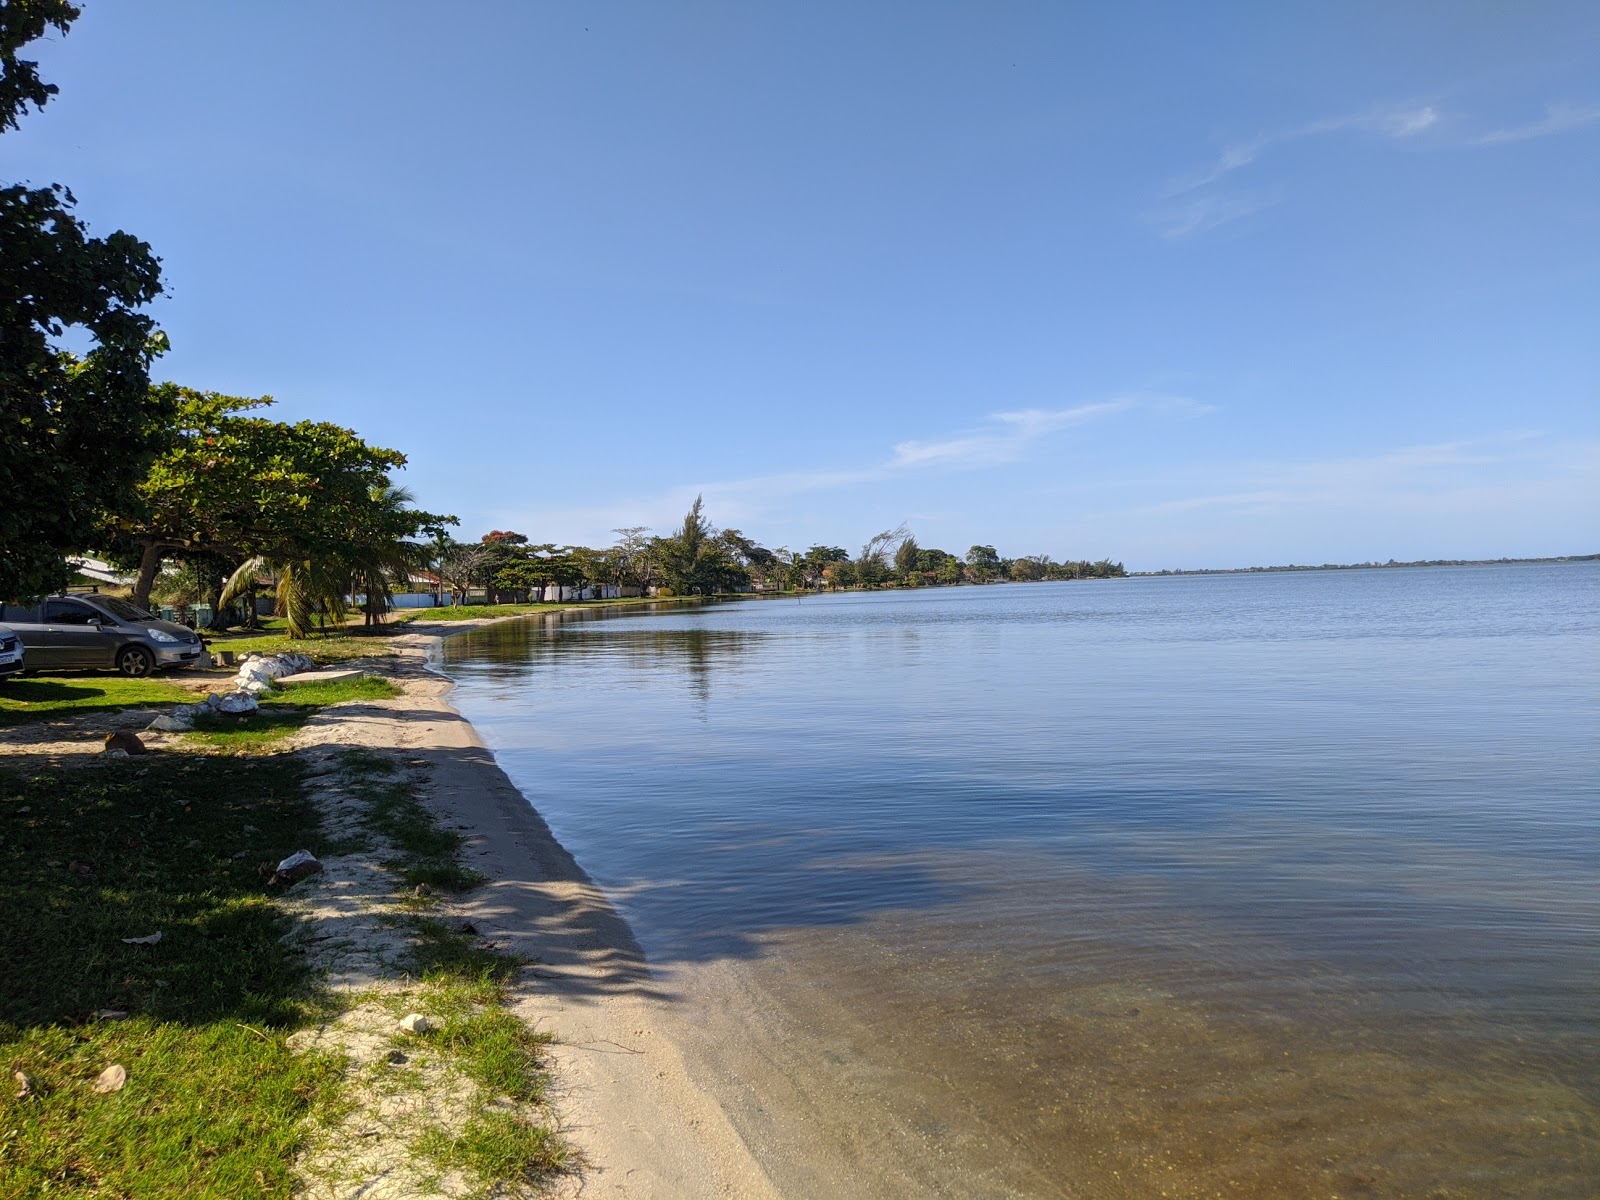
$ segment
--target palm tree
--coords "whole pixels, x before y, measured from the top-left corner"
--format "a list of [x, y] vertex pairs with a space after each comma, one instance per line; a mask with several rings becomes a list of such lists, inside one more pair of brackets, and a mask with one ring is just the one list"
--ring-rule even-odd
[[290, 639], [309, 638], [313, 617], [319, 611], [341, 622], [349, 611], [351, 593], [364, 591], [366, 624], [371, 625], [388, 611], [393, 583], [405, 580], [413, 568], [426, 561], [427, 548], [406, 540], [401, 531], [415, 529], [415, 518], [410, 507], [413, 497], [406, 489], [384, 482], [371, 488], [368, 505], [360, 514], [359, 523], [317, 555], [295, 550], [279, 554], [257, 554], [240, 566], [227, 581], [220, 602], [225, 605], [256, 585], [259, 575], [272, 575], [276, 581], [276, 611], [287, 619]]
[[226, 605], [257, 585], [260, 575], [270, 575], [276, 579], [276, 611], [287, 619], [289, 638], [298, 640], [309, 637], [313, 615], [319, 609], [341, 621], [348, 609], [343, 575], [308, 558], [255, 555], [233, 572], [224, 587], [219, 604]]

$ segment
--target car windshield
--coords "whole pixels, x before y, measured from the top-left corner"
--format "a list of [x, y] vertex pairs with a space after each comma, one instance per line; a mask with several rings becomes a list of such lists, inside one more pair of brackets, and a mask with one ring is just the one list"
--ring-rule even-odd
[[125, 601], [116, 598], [96, 596], [95, 603], [99, 606], [119, 619], [127, 621], [144, 622], [156, 619], [151, 614]]

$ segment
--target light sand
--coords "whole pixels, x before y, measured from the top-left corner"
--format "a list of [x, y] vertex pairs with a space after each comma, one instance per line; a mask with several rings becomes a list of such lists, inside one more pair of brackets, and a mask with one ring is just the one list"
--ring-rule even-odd
[[558, 1184], [556, 1195], [645, 1198], [768, 1197], [777, 1194], [718, 1104], [694, 1082], [667, 1031], [674, 1020], [627, 925], [502, 772], [471, 726], [447, 703], [450, 682], [424, 668], [447, 626], [393, 639], [399, 656], [380, 665], [406, 688], [404, 697], [327, 709], [300, 736], [306, 745], [355, 745], [396, 752], [420, 779], [420, 793], [439, 820], [465, 834], [464, 862], [490, 878], [487, 884], [450, 908], [501, 948], [539, 961], [514, 991], [515, 1009], [529, 1023], [554, 1035], [555, 1104], [567, 1136], [589, 1164], [581, 1176]]

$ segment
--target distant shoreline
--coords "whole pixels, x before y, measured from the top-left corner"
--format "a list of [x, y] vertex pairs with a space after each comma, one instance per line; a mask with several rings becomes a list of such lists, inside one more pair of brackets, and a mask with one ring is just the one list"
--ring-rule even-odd
[[1475, 566], [1533, 564], [1549, 564], [1600, 561], [1600, 554], [1589, 554], [1536, 558], [1506, 558], [1471, 560], [1447, 559], [1400, 562], [1394, 561], [1339, 564], [1301, 565], [1296, 564], [1234, 568], [1163, 569], [1158, 571], [1129, 571], [1129, 577], [1150, 577], [1184, 575], [1219, 575], [1310, 571], [1354, 570], [1454, 566]]

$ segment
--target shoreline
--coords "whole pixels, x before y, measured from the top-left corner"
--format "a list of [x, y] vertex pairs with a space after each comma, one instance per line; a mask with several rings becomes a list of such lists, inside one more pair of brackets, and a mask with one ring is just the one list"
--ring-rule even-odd
[[499, 765], [476, 731], [447, 699], [455, 684], [433, 666], [446, 638], [524, 615], [430, 624], [392, 639], [403, 695], [393, 700], [329, 710], [324, 720], [338, 723], [341, 741], [395, 750], [423, 762], [421, 796], [439, 820], [464, 834], [463, 858], [489, 881], [449, 906], [504, 949], [536, 961], [536, 968], [512, 987], [514, 1012], [533, 1027], [554, 1034], [552, 1093], [564, 1136], [582, 1153], [584, 1168], [551, 1189], [554, 1196], [611, 1195], [634, 1197], [776, 1197], [778, 1193], [723, 1109], [691, 1076], [678, 1042], [668, 1034], [670, 998], [661, 991], [629, 926]]

